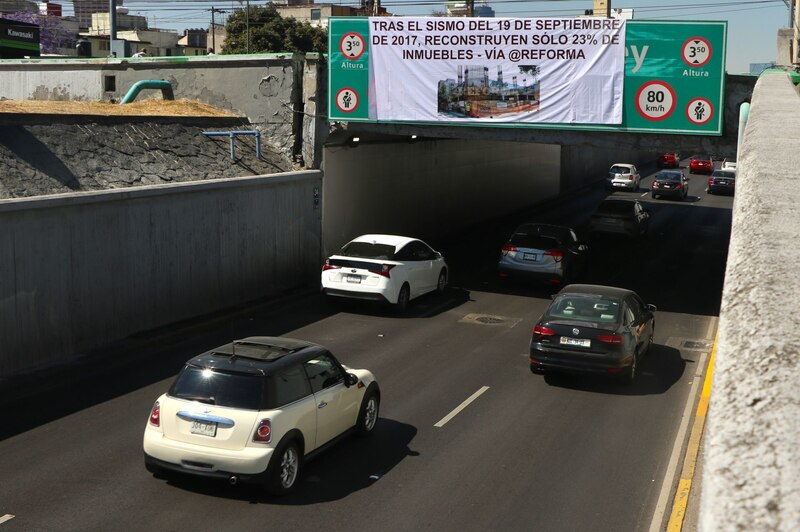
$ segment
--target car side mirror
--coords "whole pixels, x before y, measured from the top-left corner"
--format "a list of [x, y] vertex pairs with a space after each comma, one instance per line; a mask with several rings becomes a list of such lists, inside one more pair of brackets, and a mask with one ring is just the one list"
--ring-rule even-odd
[[349, 387], [355, 385], [359, 382], [359, 379], [355, 374], [351, 373], [346, 373], [345, 382], [346, 387]]
[[656, 312], [657, 308], [655, 305], [651, 304], [647, 304], [646, 306], [649, 311], [652, 312]]

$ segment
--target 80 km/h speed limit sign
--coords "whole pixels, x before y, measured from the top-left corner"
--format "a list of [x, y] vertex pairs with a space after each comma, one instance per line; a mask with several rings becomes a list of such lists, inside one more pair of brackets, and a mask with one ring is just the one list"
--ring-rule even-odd
[[637, 92], [635, 99], [636, 107], [639, 114], [644, 118], [651, 121], [659, 121], [668, 118], [675, 110], [677, 99], [674, 89], [668, 83], [658, 80], [652, 80], [642, 85]]

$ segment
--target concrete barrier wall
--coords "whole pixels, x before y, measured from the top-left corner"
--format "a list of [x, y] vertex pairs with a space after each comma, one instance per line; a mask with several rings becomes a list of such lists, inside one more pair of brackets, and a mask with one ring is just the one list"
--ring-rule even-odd
[[[296, 129], [296, 107], [303, 95], [302, 85], [304, 70], [303, 55], [281, 54], [255, 54], [246, 56], [207, 56], [166, 58], [61, 60], [47, 59], [11, 60], [0, 62], [0, 97], [23, 100], [74, 100], [97, 101], [113, 99], [120, 101], [137, 80], [163, 79], [172, 82], [175, 97], [198, 100], [246, 117], [264, 133], [263, 141], [290, 155], [297, 154], [302, 141], [301, 130]], [[161, 97], [160, 91], [146, 91], [137, 98]]]
[[0, 201], [0, 377], [69, 360], [76, 355], [136, 333], [216, 311], [318, 281], [321, 241], [321, 208], [314, 199], [321, 186], [321, 171], [311, 171], [234, 179]]
[[700, 525], [701, 531], [738, 530], [800, 531], [800, 393], [797, 386], [800, 375], [800, 248], [797, 244], [800, 222], [797, 215], [800, 204], [800, 96], [785, 73], [765, 73], [756, 85], [738, 164], [737, 188], [716, 351], [712, 392], [705, 437], [705, 460], [702, 482]]
[[354, 148], [343, 145], [326, 147], [324, 158], [325, 171], [323, 240], [325, 253], [329, 254], [354, 237], [366, 233], [390, 233], [432, 238], [505, 214], [559, 194], [560, 160], [560, 146], [509, 142], [452, 140], [428, 140], [416, 143], [366, 144]]

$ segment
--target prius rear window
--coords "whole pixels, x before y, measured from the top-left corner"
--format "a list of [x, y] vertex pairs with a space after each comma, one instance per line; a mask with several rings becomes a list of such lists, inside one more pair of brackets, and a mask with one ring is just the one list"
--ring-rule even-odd
[[363, 242], [351, 242], [343, 247], [339, 254], [351, 257], [356, 257], [383, 260], [393, 260], [395, 253], [395, 246], [377, 243]]

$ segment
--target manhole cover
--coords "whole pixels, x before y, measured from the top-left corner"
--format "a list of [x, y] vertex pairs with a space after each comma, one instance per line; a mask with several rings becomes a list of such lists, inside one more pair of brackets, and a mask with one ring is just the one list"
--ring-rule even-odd
[[458, 320], [463, 323], [467, 323], [494, 326], [513, 327], [522, 320], [516, 318], [485, 314], [473, 313], [465, 315], [462, 319]]
[[490, 316], [479, 316], [481, 317], [477, 317], [475, 321], [486, 324], [496, 324], [503, 323], [505, 320], [496, 317]]

